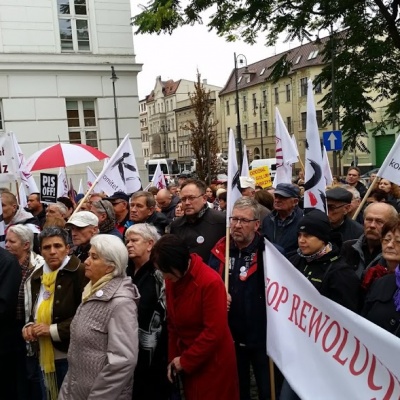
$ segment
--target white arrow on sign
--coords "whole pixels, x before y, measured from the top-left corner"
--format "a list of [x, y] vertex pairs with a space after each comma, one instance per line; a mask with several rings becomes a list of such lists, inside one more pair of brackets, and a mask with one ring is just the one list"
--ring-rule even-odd
[[337, 139], [334, 133], [333, 132], [329, 135], [328, 140], [330, 143], [330, 149], [335, 149], [335, 142]]

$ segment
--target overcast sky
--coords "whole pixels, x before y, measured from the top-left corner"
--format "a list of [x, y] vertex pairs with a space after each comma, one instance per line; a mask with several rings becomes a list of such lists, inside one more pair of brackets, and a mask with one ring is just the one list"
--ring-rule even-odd
[[[297, 44], [282, 43], [275, 47], [266, 47], [261, 36], [256, 45], [251, 46], [242, 42], [229, 43], [223, 38], [218, 37], [214, 32], [208, 32], [206, 25], [180, 27], [171, 35], [166, 34], [160, 35], [134, 35], [134, 46], [136, 57], [136, 63], [143, 63], [142, 70], [138, 76], [139, 98], [142, 99], [153, 90], [157, 76], [161, 75], [163, 81], [170, 79], [176, 80], [185, 79], [195, 81], [198, 69], [202, 79], [206, 79], [209, 84], [224, 87], [230, 73], [234, 67], [234, 53], [245, 55], [249, 64], [287, 50], [291, 47], [296, 47]], [[141, 10], [132, 2], [132, 15], [136, 14]]]

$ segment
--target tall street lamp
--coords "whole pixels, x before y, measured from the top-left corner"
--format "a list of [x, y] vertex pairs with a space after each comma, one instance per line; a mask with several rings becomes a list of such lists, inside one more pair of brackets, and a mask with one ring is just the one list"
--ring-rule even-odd
[[241, 166], [243, 158], [243, 151], [242, 144], [241, 129], [240, 116], [239, 105], [239, 101], [238, 78], [238, 74], [237, 61], [239, 57], [243, 57], [240, 59], [240, 63], [243, 63], [243, 59], [244, 57], [246, 69], [247, 67], [247, 58], [242, 54], [236, 55], [236, 53], [234, 53], [235, 76], [235, 81], [236, 103], [237, 125], [237, 139], [239, 150], [239, 159], [238, 166], [240, 171], [241, 167]]
[[120, 142], [119, 135], [118, 120], [117, 105], [116, 101], [115, 82], [119, 79], [116, 75], [114, 68], [114, 66], [111, 66], [111, 76], [113, 91], [114, 108], [115, 128], [116, 135], [117, 147], [119, 146]]
[[264, 153], [263, 132], [263, 126], [262, 113], [262, 109], [266, 106], [264, 105], [263, 107], [262, 103], [259, 104], [260, 118], [260, 130], [261, 148], [261, 159], [264, 159]]

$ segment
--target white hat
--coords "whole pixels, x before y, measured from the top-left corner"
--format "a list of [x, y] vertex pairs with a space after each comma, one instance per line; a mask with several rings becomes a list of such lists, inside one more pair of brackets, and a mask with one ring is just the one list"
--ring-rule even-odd
[[255, 179], [251, 177], [246, 177], [242, 176], [239, 178], [240, 184], [240, 188], [243, 189], [250, 188], [254, 190], [255, 190], [255, 183], [256, 185]]
[[216, 194], [217, 199], [219, 195], [220, 194], [226, 192], [227, 192], [227, 190], [223, 188], [219, 188], [218, 190], [217, 188]]
[[71, 218], [67, 221], [67, 225], [74, 225], [78, 227], [97, 226], [98, 226], [99, 221], [97, 216], [91, 212], [89, 211], [79, 211], [71, 216]]

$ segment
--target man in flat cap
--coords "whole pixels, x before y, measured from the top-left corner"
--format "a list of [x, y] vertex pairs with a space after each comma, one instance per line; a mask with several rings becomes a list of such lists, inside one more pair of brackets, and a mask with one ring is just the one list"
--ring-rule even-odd
[[342, 240], [343, 242], [348, 240], [357, 239], [363, 234], [363, 226], [357, 222], [352, 220], [348, 215], [351, 209], [351, 203], [354, 196], [349, 191], [342, 187], [336, 187], [326, 191], [327, 204], [328, 210], [328, 215], [332, 228], [332, 232], [336, 232], [341, 234]]
[[303, 215], [302, 211], [298, 206], [300, 191], [298, 186], [288, 183], [279, 183], [275, 189], [274, 194], [274, 210], [262, 221], [262, 233], [273, 243], [282, 247], [285, 251], [286, 255], [288, 255], [296, 250], [298, 246], [297, 241], [297, 232], [298, 224]]

